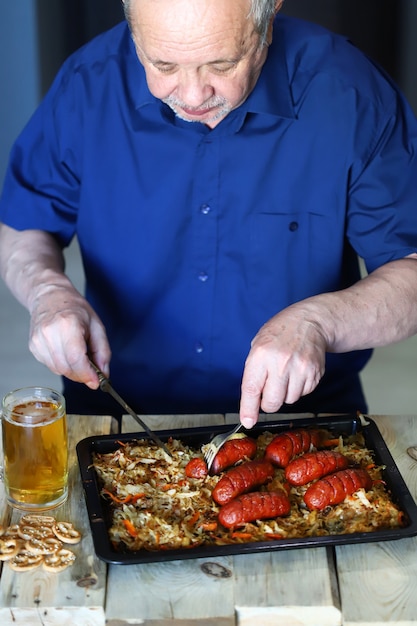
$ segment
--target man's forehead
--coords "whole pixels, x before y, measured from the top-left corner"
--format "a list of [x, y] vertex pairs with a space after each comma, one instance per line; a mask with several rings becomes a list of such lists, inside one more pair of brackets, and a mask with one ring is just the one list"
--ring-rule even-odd
[[[184, 57], [218, 55], [219, 58], [238, 58], [250, 48], [255, 32], [252, 20], [248, 19], [246, 9], [242, 9], [246, 3], [239, 0], [211, 0], [194, 0], [199, 7], [190, 8], [191, 0], [156, 0], [157, 4], [161, 3], [165, 6], [166, 2], [171, 3], [166, 11], [161, 14], [152, 9], [155, 0], [138, 0], [132, 22], [132, 29], [136, 44], [149, 60], [167, 59], [171, 56], [184, 55]], [[177, 5], [182, 11], [173, 10]], [[234, 6], [227, 5], [230, 1]]]
[[131, 10], [132, 26], [137, 30], [159, 33], [162, 38], [162, 33], [181, 38], [194, 32], [205, 32], [208, 36], [217, 31], [236, 31], [244, 29], [252, 20], [249, 15], [250, 0], [133, 0]]

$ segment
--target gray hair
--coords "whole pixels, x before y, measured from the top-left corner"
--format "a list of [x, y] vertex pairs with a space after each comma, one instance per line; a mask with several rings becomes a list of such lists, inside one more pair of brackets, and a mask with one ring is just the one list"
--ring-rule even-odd
[[265, 45], [267, 42], [267, 37], [269, 25], [275, 14], [276, 10], [276, 0], [251, 0], [251, 8], [248, 16], [253, 18], [255, 28], [260, 36], [261, 41], [261, 45]]
[[[276, 0], [250, 0], [251, 6], [248, 17], [252, 17], [254, 22], [255, 28], [261, 39], [261, 45], [265, 45], [267, 42], [267, 36], [269, 24], [275, 13], [276, 9]], [[124, 10], [126, 19], [130, 26], [132, 22], [131, 17], [131, 8], [132, 0], [124, 0]]]

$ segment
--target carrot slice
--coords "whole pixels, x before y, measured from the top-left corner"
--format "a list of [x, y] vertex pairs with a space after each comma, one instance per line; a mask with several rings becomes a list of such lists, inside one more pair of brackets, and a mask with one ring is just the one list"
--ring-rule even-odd
[[128, 534], [132, 536], [132, 537], [136, 537], [137, 535], [138, 534], [136, 529], [130, 520], [125, 519], [124, 521], [123, 519], [123, 523]]
[[128, 495], [124, 498], [120, 498], [108, 490], [103, 488], [102, 492], [107, 495], [115, 502], [119, 504], [125, 504], [131, 501], [132, 499], [132, 495], [130, 494]]
[[195, 524], [199, 518], [200, 516], [200, 512], [198, 511], [196, 511], [190, 518], [188, 521], [188, 524], [191, 526]]
[[241, 532], [236, 531], [231, 533], [231, 537], [234, 539], [240, 539], [249, 540], [253, 538], [253, 536], [251, 533]]
[[216, 530], [218, 525], [217, 522], [205, 522], [201, 524], [201, 528], [206, 531], [212, 531]]

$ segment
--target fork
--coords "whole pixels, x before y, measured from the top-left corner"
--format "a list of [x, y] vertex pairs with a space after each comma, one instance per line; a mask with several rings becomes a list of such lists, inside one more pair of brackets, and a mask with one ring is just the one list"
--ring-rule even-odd
[[203, 453], [204, 459], [206, 462], [208, 471], [209, 471], [213, 462], [215, 457], [222, 446], [235, 434], [240, 430], [243, 426], [240, 421], [232, 430], [225, 433], [221, 433], [215, 436], [205, 447]]

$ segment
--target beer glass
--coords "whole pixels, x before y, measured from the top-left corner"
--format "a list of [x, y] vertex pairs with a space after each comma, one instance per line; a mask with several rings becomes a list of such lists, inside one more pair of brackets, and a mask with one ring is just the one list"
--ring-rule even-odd
[[9, 392], [3, 397], [1, 414], [3, 451], [3, 478], [7, 499], [10, 505], [18, 509], [27, 510], [48, 510], [61, 504], [66, 500], [68, 493], [68, 452], [65, 399], [58, 391], [43, 387], [26, 387]]

